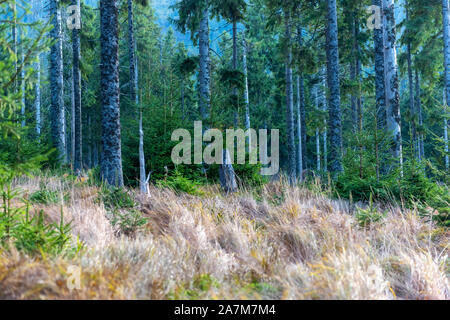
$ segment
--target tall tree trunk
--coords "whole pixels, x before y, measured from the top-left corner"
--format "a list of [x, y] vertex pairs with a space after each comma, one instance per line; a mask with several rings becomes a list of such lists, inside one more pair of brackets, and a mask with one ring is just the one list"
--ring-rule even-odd
[[[320, 134], [318, 126], [315, 131], [316, 152], [316, 166], [317, 172], [321, 172], [321, 157], [320, 138]], [[316, 85], [313, 90], [313, 94], [315, 99], [315, 102], [316, 110], [320, 110], [320, 99], [321, 94], [320, 85]]]
[[50, 80], [51, 102], [51, 110], [50, 114], [51, 122], [51, 132], [52, 142], [58, 153], [58, 159], [61, 163], [65, 163], [67, 160], [66, 152], [65, 129], [64, 87], [63, 76], [63, 54], [61, 11], [59, 7], [61, 1], [54, 0], [50, 0], [50, 12], [52, 19], [53, 28], [51, 32], [51, 36], [54, 41], [50, 54]]
[[[446, 117], [445, 116], [444, 118], [443, 126], [444, 130], [444, 145], [445, 157], [444, 155], [445, 161], [445, 167], [448, 172], [449, 166], [449, 157], [448, 153], [449, 153], [448, 133], [448, 121]], [[444, 100], [444, 115], [446, 116], [447, 114], [447, 107], [448, 109], [447, 99], [448, 99], [446, 90], [444, 88], [444, 96], [443, 94]]]
[[397, 61], [396, 38], [396, 28], [394, 12], [394, 0], [384, 0], [384, 13], [385, 35], [385, 70], [386, 76], [385, 83], [386, 87], [387, 121], [387, 131], [391, 138], [391, 154], [398, 166], [402, 169], [403, 165], [402, 142], [399, 89], [398, 66]]
[[[415, 97], [414, 90], [414, 86], [412, 64], [411, 42], [408, 39], [407, 48], [407, 63], [408, 71], [409, 93], [409, 101], [411, 124], [410, 122], [411, 128], [411, 140], [412, 156], [418, 159], [420, 158], [419, 151], [416, 145], [417, 139], [416, 116]], [[409, 16], [408, 1], [405, 2], [406, 16], [406, 21], [409, 21]]]
[[134, 29], [133, 6], [133, 0], [127, 0], [128, 14], [128, 40], [129, 60], [130, 82], [130, 98], [134, 103], [138, 104], [138, 75], [136, 53], [136, 45]]
[[[297, 149], [297, 176], [300, 181], [304, 180], [303, 179], [303, 172], [305, 165], [304, 152], [305, 148], [304, 144], [303, 135], [304, 128], [303, 127], [303, 119], [302, 119], [305, 107], [305, 103], [304, 80], [303, 75], [300, 70], [297, 79], [297, 128], [298, 144]], [[303, 45], [303, 39], [302, 32], [303, 34], [303, 29], [299, 24], [298, 29], [298, 42], [300, 47], [304, 46]]]
[[[386, 128], [386, 89], [384, 58], [384, 22], [379, 30], [375, 28], [373, 38], [374, 36], [375, 56], [375, 81], [376, 101], [378, 120], [378, 129], [381, 130]], [[373, 4], [378, 6], [382, 8], [381, 13], [383, 18], [384, 15], [383, 12], [382, 0], [373, 0]]]
[[363, 122], [363, 115], [362, 110], [363, 106], [362, 91], [362, 66], [360, 57], [361, 55], [361, 49], [358, 41], [360, 30], [359, 19], [354, 15], [353, 24], [354, 22], [354, 43], [355, 65], [355, 75], [357, 82], [356, 116], [356, 122], [353, 123], [356, 127], [355, 132], [359, 133], [358, 134], [359, 150], [359, 172], [360, 178], [363, 178], [363, 152], [364, 148], [362, 140]]
[[[323, 145], [323, 171], [326, 173], [328, 170], [328, 158], [327, 137], [327, 122], [325, 118], [324, 121], [324, 130], [322, 135]], [[322, 111], [326, 112], [327, 110], [326, 88], [326, 71], [327, 70], [323, 69], [322, 74], [322, 85], [323, 89], [322, 90], [321, 103]]]
[[[74, 147], [73, 151], [74, 155], [73, 162], [74, 160], [74, 173], [79, 174], [83, 168], [82, 161], [82, 115], [81, 96], [82, 98], [81, 89], [81, 76], [80, 61], [81, 57], [80, 44], [80, 32], [76, 27], [72, 31], [72, 38], [73, 60], [73, 87], [74, 109], [74, 139]], [[77, 5], [79, 13], [81, 11], [80, 0], [72, 0], [72, 5]]]
[[202, 121], [207, 121], [209, 117], [210, 107], [210, 76], [209, 67], [210, 63], [209, 48], [209, 11], [206, 7], [203, 12], [199, 27], [199, 51], [200, 59], [199, 64], [200, 68], [199, 73], [200, 101], [200, 109]]
[[39, 139], [41, 132], [41, 68], [40, 55], [38, 52], [37, 56], [36, 69], [37, 76], [37, 80], [35, 86], [35, 110], [36, 124], [35, 122], [36, 128], [36, 132], [38, 139]]
[[146, 194], [148, 190], [147, 186], [148, 184], [146, 173], [145, 161], [144, 144], [143, 118], [143, 115], [142, 106], [139, 111], [139, 154], [140, 176], [140, 189], [141, 193]]
[[422, 130], [423, 126], [423, 117], [421, 104], [421, 100], [420, 79], [418, 70], [416, 68], [415, 73], [416, 97], [416, 103], [415, 103], [418, 114], [419, 127], [421, 128], [419, 133], [418, 136], [418, 149], [419, 161], [423, 161], [425, 157], [424, 152], [424, 138]]
[[119, 76], [118, 33], [118, 0], [100, 0], [101, 40], [101, 87], [102, 109], [102, 146], [101, 169], [102, 179], [110, 185], [115, 186], [122, 187], [124, 183], [123, 178], [122, 166], [121, 145], [120, 108], [119, 102], [120, 96]]
[[[237, 58], [238, 60], [237, 53], [237, 22], [235, 18], [233, 21], [233, 62], [232, 60], [234, 70], [237, 70]], [[236, 129], [239, 125], [239, 113], [237, 101], [238, 101], [238, 96], [237, 89], [235, 86], [232, 93], [233, 95], [233, 101], [237, 102], [236, 103], [236, 108], [234, 111], [234, 126]]]
[[296, 165], [295, 142], [294, 122], [293, 107], [293, 85], [292, 62], [291, 34], [291, 21], [290, 12], [285, 12], [285, 36], [287, 41], [286, 64], [285, 68], [286, 76], [286, 103], [287, 111], [286, 113], [288, 145], [288, 175], [290, 183], [293, 186], [296, 182]]
[[338, 34], [337, 15], [336, 0], [328, 0], [328, 8], [327, 47], [327, 61], [328, 87], [330, 92], [328, 105], [329, 109], [329, 138], [330, 145], [329, 162], [329, 170], [333, 173], [338, 173], [343, 171], [342, 160], [342, 122], [341, 117], [340, 94], [339, 65]]
[[[13, 9], [13, 14], [12, 33], [12, 38], [13, 44], [12, 42], [14, 55], [14, 60], [15, 74], [17, 74], [18, 67], [17, 60], [18, 62], [17, 42], [17, 24], [16, 19], [17, 21], [17, 15], [16, 0], [13, 0], [13, 5], [12, 3]], [[14, 87], [15, 93], [17, 90], [17, 84], [15, 79], [14, 81]]]
[[303, 179], [303, 162], [302, 149], [303, 151], [302, 144], [302, 136], [301, 115], [301, 110], [302, 104], [301, 99], [301, 92], [300, 88], [302, 79], [300, 75], [297, 75], [297, 135], [298, 139], [297, 152], [297, 176], [301, 183]]
[[[24, 67], [25, 60], [25, 56], [24, 52], [25, 50], [23, 46], [23, 39], [20, 40], [22, 41], [21, 45], [21, 64], [22, 62], [21, 79], [21, 119], [22, 117], [21, 126], [22, 128], [26, 126], [26, 96], [25, 77], [25, 65]], [[22, 37], [23, 38], [23, 34]]]
[[[375, 80], [376, 102], [376, 111], [377, 125], [375, 129], [379, 131], [386, 129], [386, 100], [385, 77], [385, 67], [384, 44], [384, 23], [382, 23], [379, 28], [374, 30], [374, 45], [375, 67]], [[382, 171], [383, 173], [385, 170], [385, 165], [384, 156], [380, 154], [380, 142], [378, 139], [378, 131], [376, 135], [375, 148], [377, 161], [376, 166], [378, 181]], [[380, 13], [383, 19], [383, 4], [382, 0], [373, 0], [372, 3], [381, 8]]]
[[75, 115], [76, 111], [75, 110], [75, 100], [74, 79], [74, 70], [72, 67], [72, 77], [70, 82], [71, 84], [71, 144], [70, 142], [71, 148], [70, 147], [71, 153], [71, 162], [72, 168], [75, 172], [74, 168], [75, 154], [75, 144], [76, 146], [75, 139], [76, 141], [75, 134], [75, 124], [76, 126]]
[[181, 110], [182, 120], [185, 120], [186, 116], [185, 112], [185, 81], [184, 76], [180, 81], [180, 88], [181, 100], [180, 102], [181, 106]]
[[[445, 82], [445, 93], [446, 99], [445, 108], [450, 105], [450, 15], [449, 0], [442, 0], [443, 23], [444, 37], [444, 52]], [[448, 170], [449, 166], [448, 147], [448, 124], [447, 120], [445, 120], [444, 127], [444, 131], [447, 135], [445, 139], [446, 149], [446, 155], [445, 159], [446, 163], [446, 169]]]
[[[244, 83], [244, 91], [245, 113], [245, 130], [249, 130], [251, 126], [250, 115], [249, 94], [248, 79], [247, 53], [247, 45], [245, 39], [245, 33], [243, 33], [243, 61]], [[246, 138], [246, 143], [248, 147], [249, 152], [252, 152], [251, 147], [252, 142], [251, 139], [251, 135], [249, 134]]]

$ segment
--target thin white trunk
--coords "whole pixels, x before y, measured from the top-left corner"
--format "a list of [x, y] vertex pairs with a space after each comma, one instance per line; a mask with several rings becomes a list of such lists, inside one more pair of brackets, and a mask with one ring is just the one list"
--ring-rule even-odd
[[298, 178], [302, 183], [303, 179], [303, 164], [302, 149], [303, 151], [302, 144], [302, 135], [301, 114], [301, 104], [300, 83], [300, 75], [297, 75], [297, 134], [298, 138], [297, 155], [297, 170]]
[[22, 45], [21, 60], [22, 64], [21, 79], [21, 92], [22, 96], [21, 101], [21, 115], [22, 119], [21, 123], [21, 127], [25, 127], [26, 125], [26, 118], [25, 120], [26, 112], [25, 91], [25, 65], [24, 67], [25, 60], [24, 49]]
[[[250, 118], [249, 94], [248, 79], [247, 55], [247, 45], [245, 39], [245, 34], [243, 34], [243, 59], [244, 81], [244, 86], [245, 84], [244, 90], [245, 112], [245, 126], [246, 130], [249, 130], [251, 125]], [[251, 145], [252, 145], [251, 135], [249, 133], [246, 138], [246, 145], [247, 143], [249, 153], [253, 152], [252, 151]]]
[[144, 142], [143, 120], [143, 114], [142, 109], [140, 109], [139, 114], [139, 153], [140, 175], [140, 189], [141, 193], [146, 194], [148, 190], [147, 186], [148, 184], [146, 173], [145, 163]]
[[[444, 117], [444, 121], [443, 125], [444, 129], [444, 140], [445, 160], [445, 167], [448, 172], [450, 166], [449, 157], [448, 153], [449, 153], [448, 133], [448, 122], [446, 117]], [[445, 88], [444, 91], [444, 96], [443, 94], [444, 100], [444, 115], [447, 115], [447, 107], [448, 109], [447, 100], [447, 94]]]
[[38, 137], [40, 136], [41, 132], [41, 67], [40, 56], [38, 53], [37, 57], [36, 68], [37, 75], [37, 79], [35, 87], [35, 106], [36, 126], [36, 133]]
[[384, 23], [386, 32], [385, 33], [385, 50], [386, 94], [387, 116], [387, 131], [392, 136], [391, 145], [392, 143], [391, 151], [392, 155], [403, 172], [403, 164], [402, 143], [401, 124], [399, 86], [398, 69], [396, 43], [396, 28], [394, 10], [394, 0], [384, 0]]
[[[320, 137], [319, 128], [316, 128], [315, 134], [316, 144], [316, 167], [318, 172], [320, 172], [321, 168], [321, 162], [320, 143]], [[313, 94], [315, 101], [316, 108], [318, 111], [319, 107], [319, 89], [317, 84], [313, 89]]]
[[[445, 114], [447, 114], [447, 108], [450, 103], [450, 15], [449, 0], [442, 0], [443, 25], [444, 37], [443, 35], [444, 43], [444, 56], [445, 78], [444, 76], [445, 84]], [[445, 118], [444, 128], [444, 132], [445, 152], [446, 152], [445, 159], [445, 164], [448, 172], [449, 166], [449, 158], [448, 153], [449, 149], [448, 142], [448, 122]]]
[[[324, 122], [323, 143], [323, 168], [324, 172], [327, 172], [327, 166], [328, 162], [327, 155], [327, 122], [325, 118]], [[325, 113], [327, 110], [326, 88], [326, 69], [324, 68], [322, 72], [322, 78], [323, 88], [321, 92], [322, 108], [322, 109]]]

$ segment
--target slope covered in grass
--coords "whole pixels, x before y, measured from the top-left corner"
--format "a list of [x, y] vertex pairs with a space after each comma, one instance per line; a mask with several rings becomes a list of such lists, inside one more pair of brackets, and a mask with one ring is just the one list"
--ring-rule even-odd
[[[282, 182], [274, 182], [256, 190], [243, 191], [235, 195], [223, 195], [214, 187], [205, 188], [200, 196], [177, 194], [168, 189], [152, 187], [148, 196], [137, 196], [131, 192], [114, 196], [83, 181], [73, 182], [54, 177], [29, 178], [16, 179], [15, 186], [23, 190], [26, 199], [43, 189], [64, 199], [63, 212], [65, 222], [71, 221], [74, 243], [78, 237], [84, 244], [83, 249], [76, 253], [54, 255], [28, 254], [17, 251], [14, 245], [0, 251], [0, 299], [7, 299], [280, 299], [450, 299], [449, 268], [449, 230], [438, 226], [412, 211], [402, 211], [398, 208], [381, 208], [361, 209], [344, 201], [332, 200], [322, 193], [300, 188], [290, 188]], [[47, 222], [59, 222], [62, 207], [58, 202], [33, 204], [34, 209], [42, 209]], [[68, 290], [67, 285], [71, 265], [81, 267], [81, 289]]]

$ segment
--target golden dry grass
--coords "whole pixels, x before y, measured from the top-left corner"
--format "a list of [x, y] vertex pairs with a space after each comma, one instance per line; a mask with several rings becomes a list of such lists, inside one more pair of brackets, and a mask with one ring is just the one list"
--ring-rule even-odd
[[[139, 210], [149, 219], [147, 225], [133, 237], [120, 236], [110, 224], [104, 206], [96, 201], [98, 190], [93, 187], [67, 185], [57, 178], [22, 178], [15, 183], [27, 193], [35, 192], [44, 179], [46, 187], [53, 190], [69, 190], [72, 200], [64, 206], [65, 219], [72, 222], [74, 237], [79, 237], [85, 244], [85, 250], [75, 258], [53, 257], [30, 257], [16, 251], [0, 251], [0, 299], [450, 299], [449, 270], [449, 255], [450, 231], [423, 220], [414, 212], [391, 208], [384, 219], [365, 228], [359, 226], [354, 216], [354, 208], [344, 201], [331, 200], [325, 196], [300, 188], [289, 188], [282, 182], [271, 183], [257, 192], [257, 198], [249, 191], [230, 196], [220, 194], [215, 187], [208, 188], [203, 197], [176, 194], [170, 190], [151, 187], [150, 196], [138, 196]], [[81, 266], [81, 289], [71, 291], [67, 288], [68, 266]], [[58, 221], [60, 213], [59, 205], [42, 207], [49, 220]]]

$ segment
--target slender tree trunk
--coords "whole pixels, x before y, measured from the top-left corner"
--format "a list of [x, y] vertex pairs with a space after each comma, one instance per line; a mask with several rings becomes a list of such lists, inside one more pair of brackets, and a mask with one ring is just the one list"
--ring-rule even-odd
[[[379, 29], [375, 29], [374, 32], [375, 63], [375, 76], [376, 98], [376, 108], [378, 116], [378, 126], [377, 126], [379, 130], [386, 128], [386, 108], [385, 67], [384, 39], [385, 27], [384, 22]], [[383, 7], [382, 4], [382, 0], [373, 0], [373, 4], [382, 7], [381, 13], [384, 21]]]
[[301, 95], [300, 84], [302, 80], [300, 75], [297, 75], [297, 134], [298, 138], [297, 153], [297, 176], [301, 183], [303, 179], [303, 168], [302, 143], [301, 110]]
[[133, 0], [127, 0], [128, 14], [128, 38], [129, 60], [130, 82], [130, 98], [134, 103], [138, 104], [138, 78], [137, 67], [136, 50], [136, 46], [134, 29], [133, 6]]
[[288, 173], [290, 184], [293, 185], [296, 183], [296, 171], [295, 138], [294, 126], [293, 103], [293, 85], [292, 62], [291, 34], [291, 20], [290, 13], [285, 12], [285, 36], [287, 40], [288, 45], [286, 55], [286, 64], [285, 68], [286, 72], [286, 104], [287, 110], [286, 117], [287, 125], [288, 147]]
[[[82, 113], [81, 99], [82, 95], [81, 90], [81, 75], [80, 62], [81, 58], [80, 43], [80, 31], [75, 28], [72, 31], [72, 38], [73, 60], [73, 88], [74, 110], [74, 139], [73, 152], [74, 172], [79, 175], [83, 168], [82, 161]], [[72, 5], [76, 5], [78, 8], [79, 13], [81, 9], [80, 4], [80, 0], [72, 0]]]
[[[303, 115], [305, 111], [305, 101], [304, 80], [303, 75], [300, 70], [297, 79], [297, 133], [298, 137], [297, 162], [297, 175], [298, 179], [302, 182], [303, 178], [303, 173], [305, 166], [305, 152], [306, 148], [305, 147], [306, 142], [304, 139], [303, 134], [304, 130], [305, 132]], [[298, 42], [300, 47], [304, 46], [303, 45], [303, 29], [299, 24], [298, 29]]]
[[[317, 172], [321, 172], [321, 158], [320, 139], [320, 134], [318, 126], [315, 131], [316, 151], [316, 166]], [[320, 101], [319, 103], [321, 92], [321, 90], [319, 90], [319, 85], [316, 85], [313, 90], [313, 93], [315, 100], [316, 111], [317, 110], [321, 109], [319, 107]]]
[[[244, 91], [245, 113], [245, 126], [246, 130], [249, 130], [251, 126], [250, 115], [249, 95], [248, 78], [247, 54], [247, 45], [245, 39], [245, 33], [243, 33], [243, 60], [244, 82]], [[251, 147], [252, 142], [251, 139], [251, 135], [249, 134], [246, 138], [246, 143], [248, 147], [249, 152], [252, 152]]]
[[[379, 28], [374, 30], [374, 45], [375, 67], [375, 80], [376, 102], [376, 113], [377, 125], [375, 129], [379, 131], [385, 130], [386, 126], [386, 99], [385, 76], [384, 36], [384, 23], [382, 23]], [[378, 132], [376, 132], [376, 137], [375, 146], [377, 162], [376, 166], [377, 168], [377, 179], [379, 180], [381, 173], [386, 171], [384, 157], [380, 152], [380, 141]], [[382, 0], [373, 0], [372, 3], [381, 8], [380, 12], [382, 20], [384, 15], [383, 4]]]
[[75, 139], [76, 141], [75, 124], [76, 126], [75, 115], [76, 111], [75, 110], [75, 100], [74, 79], [74, 74], [73, 74], [75, 70], [72, 67], [72, 77], [70, 83], [71, 81], [71, 145], [71, 162], [72, 168], [75, 172], [74, 168], [75, 164], [74, 165], [75, 159], [75, 150], [76, 146]]
[[51, 135], [53, 144], [57, 151], [60, 163], [65, 163], [67, 160], [66, 152], [65, 129], [64, 87], [63, 76], [62, 24], [61, 19], [61, 11], [59, 7], [60, 3], [56, 0], [50, 0], [50, 13], [52, 17], [52, 22], [53, 28], [51, 32], [51, 36], [54, 41], [50, 55], [50, 80], [51, 102], [51, 110], [50, 114], [51, 122]]
[[[417, 139], [416, 116], [414, 86], [413, 76], [412, 63], [411, 43], [408, 39], [407, 48], [407, 63], [408, 71], [409, 93], [409, 101], [411, 124], [410, 122], [411, 128], [411, 136], [412, 156], [420, 159], [419, 151], [416, 145]], [[405, 4], [406, 14], [406, 21], [410, 20], [409, 19], [409, 15], [408, 2], [407, 0]]]
[[181, 110], [182, 120], [185, 120], [186, 116], [185, 111], [185, 80], [183, 77], [180, 82], [181, 99], [180, 104], [181, 102]]
[[[24, 48], [22, 44], [21, 47], [21, 61], [22, 65], [21, 76], [21, 95], [22, 93], [21, 102], [21, 119], [22, 117], [21, 126], [22, 128], [26, 126], [26, 98], [25, 77], [25, 65], [24, 67], [25, 59]], [[21, 39], [23, 45], [23, 38], [22, 40]]]
[[[17, 21], [17, 15], [16, 0], [13, 0], [13, 5], [12, 3], [13, 9], [13, 14], [12, 33], [12, 41], [14, 56], [14, 60], [15, 74], [17, 74], [18, 67], [17, 60], [18, 62], [17, 42], [17, 24], [16, 19]], [[15, 93], [17, 90], [17, 84], [15, 79], [14, 81], [14, 87]]]
[[147, 187], [147, 180], [145, 163], [144, 142], [143, 120], [143, 115], [142, 108], [140, 108], [139, 115], [139, 153], [140, 175], [140, 189], [141, 193], [146, 194], [148, 190]]
[[419, 133], [418, 136], [418, 149], [419, 161], [423, 161], [425, 157], [424, 152], [424, 138], [422, 130], [423, 126], [423, 117], [421, 103], [421, 99], [420, 94], [421, 96], [420, 83], [420, 79], [418, 70], [416, 68], [415, 73], [416, 97], [416, 107], [418, 114], [419, 127], [421, 128]]
[[[445, 161], [445, 166], [447, 172], [449, 168], [449, 157], [448, 153], [449, 153], [448, 133], [448, 121], [446, 117], [445, 116], [443, 125], [444, 131], [444, 145], [445, 157], [444, 155]], [[444, 95], [443, 93], [444, 101], [444, 115], [446, 116], [447, 114], [448, 103], [447, 100], [448, 99], [446, 90], [444, 88]]]
[[387, 120], [387, 131], [391, 138], [391, 154], [402, 171], [403, 165], [402, 142], [401, 125], [400, 102], [399, 93], [399, 85], [396, 42], [396, 28], [394, 12], [394, 0], [384, 0], [384, 21], [386, 30], [385, 31], [385, 69], [386, 77], [385, 82], [386, 88]]
[[200, 110], [202, 119], [204, 122], [208, 120], [209, 116], [210, 108], [210, 76], [209, 67], [210, 63], [209, 50], [209, 11], [206, 7], [203, 12], [199, 27], [199, 49], [200, 59], [199, 63], [200, 67], [199, 74], [200, 100]]
[[38, 52], [36, 66], [37, 80], [35, 86], [35, 108], [36, 124], [35, 122], [36, 128], [36, 132], [38, 139], [39, 139], [41, 132], [41, 68], [40, 55]]
[[[449, 0], [442, 0], [443, 23], [444, 37], [443, 35], [444, 41], [444, 56], [445, 78], [444, 76], [445, 82], [445, 93], [446, 99], [445, 108], [450, 105], [450, 15]], [[444, 128], [444, 132], [447, 136], [445, 138], [446, 158], [445, 156], [446, 167], [447, 171], [449, 169], [448, 142], [448, 123], [445, 119]]]
[[[323, 171], [326, 173], [328, 170], [328, 158], [327, 137], [328, 134], [327, 129], [327, 122], [325, 118], [324, 121], [324, 130], [322, 135], [323, 143]], [[327, 110], [326, 88], [326, 78], [327, 74], [325, 69], [323, 69], [322, 74], [322, 84], [323, 88], [322, 92], [321, 101], [322, 111], [326, 112]]]
[[342, 160], [342, 122], [341, 117], [340, 94], [339, 65], [338, 34], [337, 15], [336, 0], [328, 0], [328, 8], [327, 47], [327, 62], [328, 86], [330, 93], [328, 107], [329, 105], [329, 133], [330, 139], [329, 170], [333, 173], [338, 173], [343, 171]]
[[[237, 58], [238, 60], [237, 53], [237, 22], [234, 18], [233, 23], [233, 62], [232, 60], [234, 70], [237, 70]], [[233, 93], [234, 100], [236, 103], [236, 108], [234, 111], [234, 126], [236, 129], [239, 125], [239, 113], [237, 101], [238, 101], [238, 97], [237, 88], [235, 87], [234, 86], [232, 95]]]
[[119, 75], [118, 34], [118, 0], [100, 0], [101, 40], [101, 87], [102, 109], [102, 146], [101, 169], [102, 179], [110, 185], [115, 186], [122, 187], [124, 183], [122, 169], [121, 142], [120, 109], [119, 101], [120, 97]]

